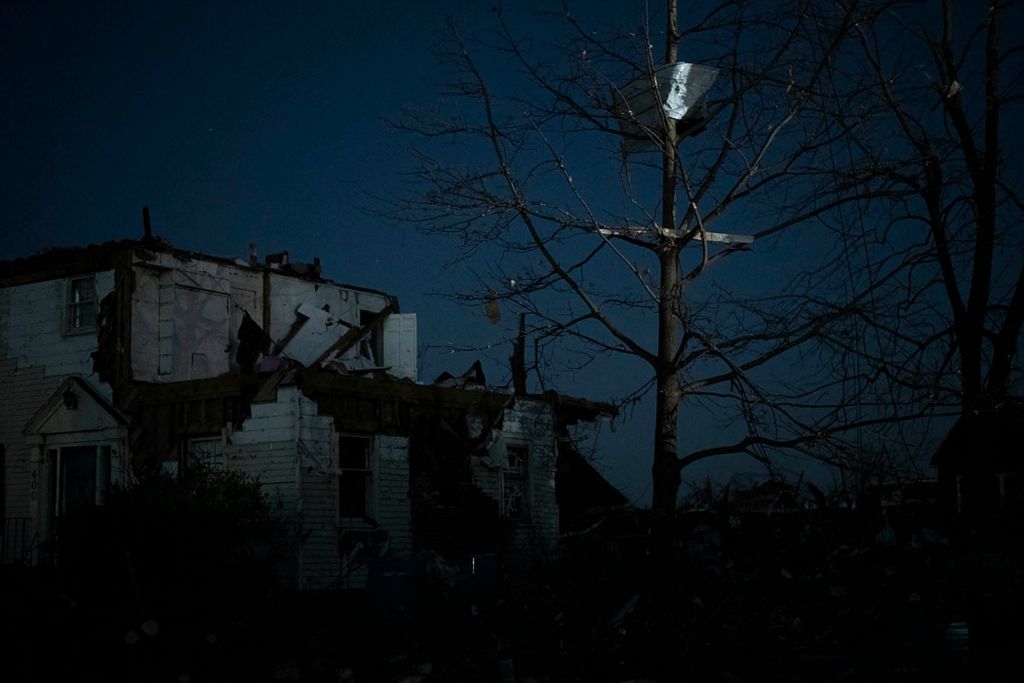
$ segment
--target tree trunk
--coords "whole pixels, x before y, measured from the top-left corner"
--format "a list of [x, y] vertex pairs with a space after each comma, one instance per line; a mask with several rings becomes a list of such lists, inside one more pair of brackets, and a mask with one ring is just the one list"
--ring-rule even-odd
[[[680, 473], [677, 450], [680, 386], [675, 365], [676, 337], [681, 290], [679, 285], [678, 264], [680, 249], [674, 237], [666, 236], [658, 254], [660, 275], [658, 326], [658, 348], [656, 366], [656, 402], [654, 456], [652, 470], [652, 553], [658, 565], [665, 569], [672, 552], [672, 528], [680, 482]], [[663, 115], [662, 204], [661, 226], [672, 235], [676, 228], [677, 183], [676, 160], [678, 138], [674, 122]], [[665, 64], [673, 64], [677, 59], [678, 28], [676, 0], [668, 0], [665, 55]]]
[[677, 454], [678, 424], [678, 407], [680, 399], [680, 385], [675, 369], [670, 365], [662, 364], [658, 371], [656, 382], [657, 397], [656, 401], [654, 457], [652, 469], [653, 494], [652, 499], [652, 551], [658, 560], [667, 560], [671, 557], [672, 529], [678, 493], [681, 482], [680, 469]]

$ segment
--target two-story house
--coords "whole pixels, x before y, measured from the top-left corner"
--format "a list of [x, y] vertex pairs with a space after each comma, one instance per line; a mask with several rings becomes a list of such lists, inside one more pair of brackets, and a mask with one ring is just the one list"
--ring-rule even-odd
[[480, 512], [465, 500], [476, 500], [507, 522], [516, 544], [535, 553], [558, 545], [558, 512], [554, 490], [556, 459], [566, 420], [591, 419], [608, 408], [577, 401], [573, 411], [560, 411], [549, 396], [514, 396], [473, 382], [417, 384], [416, 316], [402, 312], [391, 294], [322, 279], [319, 264], [289, 263], [287, 253], [236, 261], [183, 251], [150, 237], [48, 252], [0, 264], [0, 504], [3, 560], [39, 562], [39, 549], [55, 535], [58, 520], [87, 506], [102, 505], [111, 485], [159, 469], [176, 474], [198, 461], [258, 476], [274, 509], [293, 522], [298, 539], [289, 571], [297, 587], [317, 589], [365, 581], [367, 557], [433, 548], [457, 549], [489, 542], [490, 530], [470, 528]]

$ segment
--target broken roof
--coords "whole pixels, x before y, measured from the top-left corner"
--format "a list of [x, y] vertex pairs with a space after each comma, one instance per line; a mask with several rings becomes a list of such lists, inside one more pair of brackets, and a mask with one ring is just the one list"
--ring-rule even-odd
[[318, 260], [314, 264], [292, 263], [254, 263], [175, 248], [166, 239], [156, 237], [140, 239], [122, 239], [84, 246], [50, 248], [33, 255], [8, 261], [0, 261], [0, 286], [11, 286], [33, 282], [113, 269], [125, 254], [134, 254], [144, 259], [156, 253], [169, 254], [183, 261], [199, 260], [233, 266], [238, 268], [262, 272], [270, 272], [296, 278], [389, 297], [388, 293], [370, 288], [338, 282], [321, 277]]
[[[610, 403], [593, 401], [561, 394], [553, 390], [549, 390], [541, 394], [521, 394], [520, 397], [532, 400], [541, 400], [549, 402], [559, 419], [561, 425], [567, 426], [576, 424], [580, 421], [593, 421], [602, 417], [613, 418], [618, 416], [618, 407]], [[485, 390], [504, 395], [508, 393], [503, 389], [487, 388], [481, 363], [478, 359], [461, 375], [455, 376], [445, 371], [434, 380], [434, 386], [449, 388]]]

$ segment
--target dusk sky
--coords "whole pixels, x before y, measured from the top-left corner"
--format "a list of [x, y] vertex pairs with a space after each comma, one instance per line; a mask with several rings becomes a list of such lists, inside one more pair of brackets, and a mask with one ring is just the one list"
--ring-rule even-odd
[[[1010, 680], [1024, 636], [1022, 468], [1011, 443], [1024, 438], [1024, 86], [1024, 2], [952, 0], [0, 0], [0, 424], [0, 681], [330, 681]], [[329, 286], [246, 270], [253, 249], [259, 263], [319, 264]], [[137, 248], [86, 264], [55, 250], [144, 238]], [[487, 387], [432, 387], [440, 374], [464, 375], [480, 361]], [[526, 392], [512, 370], [520, 313], [527, 319]], [[576, 456], [580, 454], [627, 499], [608, 494]], [[416, 314], [416, 385], [412, 384], [409, 319]], [[565, 397], [618, 406], [614, 420], [585, 404]]]
[[[0, 127], [0, 217], [6, 239], [6, 259], [27, 256], [48, 247], [80, 245], [142, 235], [141, 208], [150, 206], [155, 231], [178, 248], [243, 259], [254, 242], [260, 255], [287, 249], [294, 261], [322, 260], [326, 278], [396, 293], [404, 311], [418, 313], [421, 381], [430, 381], [443, 370], [460, 372], [481, 356], [491, 384], [508, 381], [508, 369], [497, 365], [509, 356], [511, 313], [500, 326], [489, 325], [482, 309], [461, 307], [429, 293], [449, 290], [453, 245], [372, 215], [373, 197], [397, 193], [410, 159], [384, 121], [402, 108], [429, 107], [438, 100], [436, 84], [444, 79], [430, 51], [442, 34], [446, 15], [469, 33], [491, 18], [490, 3], [443, 1], [432, 2], [206, 3], [152, 2], [96, 3], [6, 2], [0, 10], [0, 83], [5, 97]], [[604, 425], [597, 446], [600, 467], [629, 497], [646, 502], [651, 460], [650, 401], [610, 429]], [[636, 388], [635, 368], [558, 377], [557, 387], [566, 393], [605, 401]], [[706, 472], [755, 471], [755, 464], [738, 457], [688, 469], [684, 479], [702, 478]], [[608, 20], [628, 2], [587, 3], [587, 10]], [[704, 423], [684, 422], [684, 439], [706, 430]], [[448, 347], [484, 347], [480, 353], [447, 351]], [[520, 12], [524, 3], [505, 3]]]

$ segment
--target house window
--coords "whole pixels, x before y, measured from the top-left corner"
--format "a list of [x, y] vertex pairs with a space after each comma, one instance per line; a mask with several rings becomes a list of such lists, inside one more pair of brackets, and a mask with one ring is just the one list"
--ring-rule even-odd
[[370, 438], [358, 436], [339, 436], [339, 508], [341, 518], [364, 518], [370, 516], [371, 494], [371, 464], [372, 442]]
[[97, 316], [96, 302], [95, 279], [92, 275], [85, 277], [68, 279], [66, 302], [65, 319], [65, 326], [66, 332], [71, 333], [90, 331], [95, 329]]
[[527, 446], [510, 444], [506, 446], [507, 454], [507, 459], [502, 468], [502, 497], [504, 515], [509, 519], [518, 520], [528, 520], [528, 460], [529, 452]]
[[225, 468], [224, 458], [223, 441], [219, 436], [209, 438], [202, 438], [190, 439], [188, 443], [188, 465], [199, 464], [211, 469], [220, 470]]

